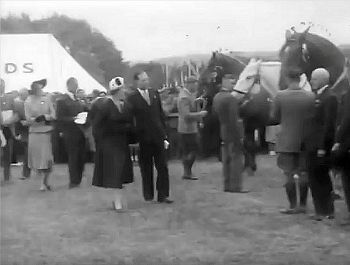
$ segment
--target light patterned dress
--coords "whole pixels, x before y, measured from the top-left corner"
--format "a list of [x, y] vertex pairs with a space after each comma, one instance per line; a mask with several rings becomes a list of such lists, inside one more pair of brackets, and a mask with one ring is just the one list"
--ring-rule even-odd
[[[31, 169], [38, 170], [51, 170], [53, 162], [53, 157], [51, 137], [51, 133], [53, 129], [52, 123], [50, 122], [56, 118], [55, 110], [51, 101], [48, 97], [42, 96], [41, 97], [35, 96], [30, 96], [25, 102], [25, 115], [27, 120], [30, 124], [29, 130], [28, 147], [28, 164]], [[45, 116], [46, 121], [36, 122], [35, 119], [41, 115]]]

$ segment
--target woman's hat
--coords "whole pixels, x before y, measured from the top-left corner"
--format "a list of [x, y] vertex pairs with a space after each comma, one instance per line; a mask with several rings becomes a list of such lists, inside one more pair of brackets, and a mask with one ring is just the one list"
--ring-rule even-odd
[[124, 78], [120, 77], [116, 77], [112, 79], [109, 83], [110, 92], [111, 91], [118, 90], [122, 87], [124, 86]]
[[34, 86], [37, 84], [39, 84], [43, 86], [44, 87], [45, 87], [47, 83], [47, 79], [43, 79], [39, 80], [32, 82], [31, 86], [31, 90], [33, 90], [33, 88], [35, 88]]

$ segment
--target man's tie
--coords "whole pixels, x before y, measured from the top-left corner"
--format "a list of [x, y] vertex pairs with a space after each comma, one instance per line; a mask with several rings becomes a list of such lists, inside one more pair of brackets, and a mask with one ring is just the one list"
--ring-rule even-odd
[[143, 89], [142, 91], [142, 95], [145, 100], [146, 101], [148, 105], [150, 105], [150, 101], [149, 94], [147, 89]]

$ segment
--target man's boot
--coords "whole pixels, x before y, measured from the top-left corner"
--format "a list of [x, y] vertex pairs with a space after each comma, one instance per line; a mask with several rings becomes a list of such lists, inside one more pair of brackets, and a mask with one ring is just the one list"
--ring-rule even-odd
[[296, 206], [297, 206], [296, 190], [295, 183], [291, 182], [286, 184], [285, 183], [285, 187], [287, 196], [290, 206], [290, 208], [281, 210], [280, 212], [284, 214], [296, 214], [297, 212]]

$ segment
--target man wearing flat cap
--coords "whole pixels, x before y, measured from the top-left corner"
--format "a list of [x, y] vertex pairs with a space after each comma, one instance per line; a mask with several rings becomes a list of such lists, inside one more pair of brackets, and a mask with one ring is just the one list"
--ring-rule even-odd
[[[281, 210], [281, 213], [288, 214], [306, 213], [307, 196], [308, 192], [308, 187], [305, 160], [305, 145], [304, 128], [308, 118], [311, 117], [314, 107], [314, 101], [315, 97], [313, 93], [301, 89], [299, 85], [301, 72], [297, 69], [292, 69], [287, 72], [287, 78], [288, 88], [285, 90], [278, 91], [274, 101], [273, 120], [274, 124], [280, 124], [280, 132], [277, 136], [276, 151], [278, 153], [277, 164], [286, 177], [285, 186], [286, 193], [289, 203], [289, 208]], [[299, 198], [297, 198], [297, 190], [299, 190]]]
[[185, 83], [185, 87], [181, 89], [179, 94], [177, 107], [178, 107], [179, 116], [178, 121], [178, 133], [179, 133], [182, 150], [182, 159], [184, 171], [183, 179], [196, 180], [198, 178], [192, 174], [192, 167], [194, 163], [196, 156], [196, 152], [198, 148], [198, 124], [201, 120], [208, 112], [204, 110], [198, 111], [196, 101], [195, 101], [198, 90], [198, 79], [194, 76], [189, 76]]
[[78, 187], [80, 185], [84, 168], [85, 160], [85, 155], [86, 151], [85, 146], [85, 137], [81, 126], [75, 123], [75, 118], [76, 120], [78, 114], [87, 111], [86, 106], [80, 101], [77, 99], [76, 92], [78, 88], [78, 82], [73, 76], [66, 81], [67, 87], [68, 92], [61, 97], [57, 102], [57, 120], [61, 131], [62, 131], [68, 157], [68, 167], [69, 171], [70, 181], [69, 187], [72, 188]]
[[245, 193], [249, 191], [243, 189], [243, 180], [242, 176], [243, 170], [243, 130], [242, 125], [239, 121], [239, 116], [238, 99], [231, 94], [233, 90], [235, 80], [230, 76], [225, 76], [222, 80], [222, 86], [221, 91], [216, 94], [213, 100], [213, 109], [218, 117], [220, 124], [220, 136], [222, 143], [222, 153], [223, 175], [224, 180], [223, 184], [225, 192], [240, 193]]
[[329, 173], [330, 167], [330, 160], [331, 150], [334, 143], [335, 132], [336, 128], [337, 106], [338, 105], [336, 95], [332, 93], [329, 87], [329, 82], [330, 74], [325, 68], [318, 68], [312, 72], [310, 84], [315, 95], [315, 101], [314, 112], [312, 116], [308, 121], [306, 125], [306, 133], [307, 169], [309, 178], [309, 182], [315, 209], [315, 214], [314, 219], [319, 221], [325, 218], [334, 219], [334, 207], [332, 195], [333, 187]]

